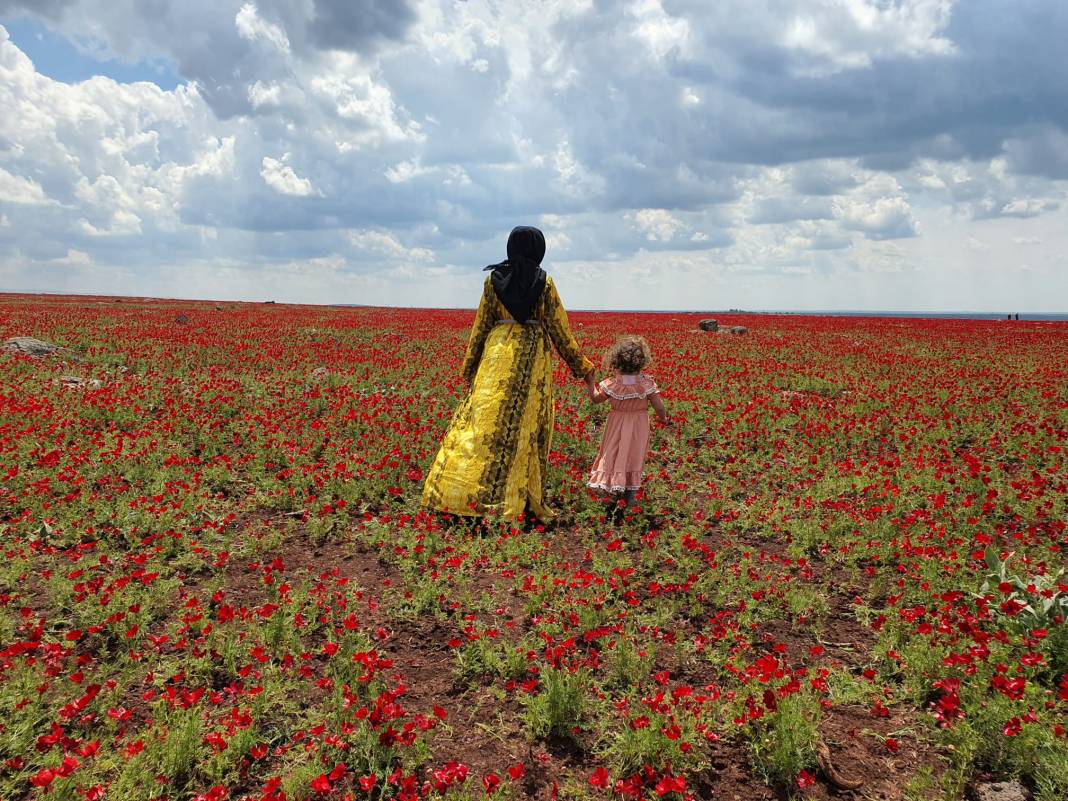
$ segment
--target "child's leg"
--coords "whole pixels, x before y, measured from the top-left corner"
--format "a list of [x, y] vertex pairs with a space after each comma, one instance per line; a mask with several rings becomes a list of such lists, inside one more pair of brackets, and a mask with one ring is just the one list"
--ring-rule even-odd
[[626, 489], [624, 495], [625, 507], [628, 509], [634, 506], [637, 498], [638, 490], [636, 489]]
[[619, 499], [614, 495], [609, 494], [605, 501], [605, 513], [606, 521], [611, 521], [618, 511], [618, 505]]

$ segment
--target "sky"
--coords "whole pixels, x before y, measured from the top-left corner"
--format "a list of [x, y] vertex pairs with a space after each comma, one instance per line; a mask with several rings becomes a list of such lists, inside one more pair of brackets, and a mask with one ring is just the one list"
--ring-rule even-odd
[[707, 309], [1068, 311], [1068, 69], [1061, 50], [1068, 37], [1068, 2], [1057, 0], [320, 0], [0, 0], [0, 290], [314, 303], [472, 307], [480, 296], [484, 265], [503, 259], [508, 230], [521, 223], [540, 226], [549, 241], [545, 263], [569, 309]]

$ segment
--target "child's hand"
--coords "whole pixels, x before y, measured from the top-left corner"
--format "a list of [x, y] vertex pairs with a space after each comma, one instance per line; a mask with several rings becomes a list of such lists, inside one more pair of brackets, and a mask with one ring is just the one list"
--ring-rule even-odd
[[584, 379], [588, 398], [592, 401], [597, 402], [597, 387], [594, 372], [592, 371], [586, 375]]

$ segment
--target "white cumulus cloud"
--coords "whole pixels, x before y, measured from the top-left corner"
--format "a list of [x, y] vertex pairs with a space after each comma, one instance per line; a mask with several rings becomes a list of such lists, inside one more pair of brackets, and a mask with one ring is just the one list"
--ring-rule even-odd
[[299, 197], [307, 197], [317, 194], [310, 180], [298, 176], [291, 166], [285, 163], [291, 155], [287, 153], [280, 159], [275, 159], [264, 155], [262, 161], [262, 168], [260, 173], [265, 183], [273, 189], [281, 194]]
[[255, 4], [247, 1], [237, 13], [234, 20], [239, 35], [246, 40], [266, 42], [282, 53], [286, 54], [290, 53], [290, 42], [283, 28], [276, 24], [265, 20], [261, 17]]
[[15, 175], [0, 167], [0, 200], [12, 203], [35, 205], [48, 203], [48, 199], [40, 185], [31, 179]]

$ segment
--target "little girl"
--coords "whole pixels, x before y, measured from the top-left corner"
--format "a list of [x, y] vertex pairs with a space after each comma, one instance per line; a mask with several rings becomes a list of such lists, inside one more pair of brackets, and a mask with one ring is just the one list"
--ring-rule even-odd
[[587, 485], [617, 497], [622, 494], [628, 508], [632, 505], [641, 486], [644, 463], [650, 436], [648, 408], [652, 404], [661, 423], [669, 424], [665, 407], [654, 379], [641, 372], [651, 361], [649, 346], [641, 336], [622, 336], [605, 354], [603, 367], [615, 374], [589, 390], [591, 399], [595, 403], [610, 401], [611, 409], [604, 428], [601, 444]]

